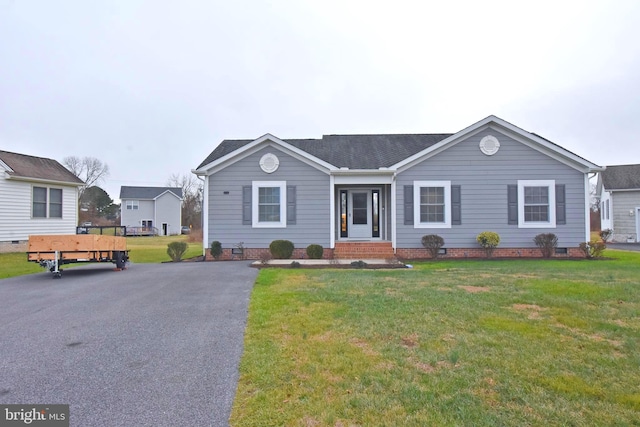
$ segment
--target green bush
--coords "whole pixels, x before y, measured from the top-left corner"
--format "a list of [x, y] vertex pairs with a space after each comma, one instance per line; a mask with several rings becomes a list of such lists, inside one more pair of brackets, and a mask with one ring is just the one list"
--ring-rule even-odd
[[269, 249], [274, 259], [290, 259], [294, 249], [294, 246], [292, 242], [287, 240], [273, 240], [269, 246]]
[[422, 245], [427, 249], [433, 259], [437, 258], [439, 254], [439, 250], [444, 246], [444, 240], [441, 236], [435, 235], [426, 235], [422, 237]]
[[592, 259], [601, 257], [603, 253], [606, 248], [606, 244], [603, 242], [595, 240], [591, 240], [590, 242], [584, 242], [580, 243], [579, 247], [584, 254], [586, 258]]
[[184, 242], [175, 241], [168, 244], [167, 254], [168, 254], [173, 262], [177, 262], [182, 260], [182, 258], [188, 247], [188, 243]]
[[290, 267], [295, 269], [296, 268], [300, 268], [301, 266], [300, 262], [296, 261], [292, 261], [292, 264], [291, 262]]
[[495, 232], [489, 231], [485, 231], [477, 235], [476, 240], [485, 251], [487, 258], [491, 257], [495, 248], [499, 245], [500, 239], [499, 234]]
[[542, 233], [535, 236], [534, 241], [536, 245], [540, 250], [544, 258], [551, 258], [553, 255], [557, 246], [558, 239], [556, 235], [552, 233]]
[[222, 254], [222, 246], [220, 242], [218, 241], [213, 241], [211, 244], [211, 248], [210, 250], [211, 254], [214, 258], [214, 259], [218, 260]]
[[310, 244], [306, 249], [307, 256], [311, 259], [322, 259], [323, 253], [323, 248], [321, 245], [315, 244]]

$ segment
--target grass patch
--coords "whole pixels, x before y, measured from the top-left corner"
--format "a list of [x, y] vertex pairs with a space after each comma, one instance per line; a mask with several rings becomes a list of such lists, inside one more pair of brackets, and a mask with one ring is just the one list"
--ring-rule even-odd
[[[186, 259], [202, 255], [202, 245], [201, 241], [196, 242], [190, 241], [190, 237], [185, 235], [176, 235], [178, 236], [134, 237], [127, 237], [127, 247], [130, 251], [130, 257], [132, 262], [139, 263], [158, 263], [172, 260], [167, 253], [167, 245], [173, 241], [183, 241], [188, 242], [188, 249], [182, 259]], [[41, 272], [46, 271], [36, 263], [27, 261], [27, 257], [25, 252], [18, 252], [16, 253], [0, 253], [0, 279]], [[62, 268], [69, 268], [82, 264], [69, 264]]]
[[232, 425], [334, 426], [339, 425], [635, 425], [640, 417], [640, 395], [636, 392], [640, 379], [640, 279], [637, 275], [640, 253], [608, 251], [609, 261], [523, 260], [495, 261], [469, 260], [416, 263], [413, 270], [366, 271], [263, 269], [259, 275], [252, 294], [239, 384], [230, 421]]

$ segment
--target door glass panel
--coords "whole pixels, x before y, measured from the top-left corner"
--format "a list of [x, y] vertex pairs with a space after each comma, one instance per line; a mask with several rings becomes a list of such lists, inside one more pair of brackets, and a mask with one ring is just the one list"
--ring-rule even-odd
[[341, 225], [340, 232], [341, 237], [347, 237], [347, 192], [343, 189], [340, 193], [341, 202], [340, 207], [340, 219]]
[[379, 190], [373, 190], [372, 195], [372, 207], [373, 223], [372, 227], [373, 237], [380, 237], [379, 222]]
[[352, 205], [353, 219], [353, 224], [368, 224], [368, 212], [367, 205], [368, 193], [353, 193], [352, 198], [353, 207]]

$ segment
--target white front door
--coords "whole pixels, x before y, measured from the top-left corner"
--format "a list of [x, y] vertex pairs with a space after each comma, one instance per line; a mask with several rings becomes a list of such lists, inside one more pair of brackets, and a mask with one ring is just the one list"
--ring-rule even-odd
[[372, 237], [372, 221], [371, 190], [353, 190], [349, 192], [348, 226], [349, 234], [348, 232], [349, 238], [362, 239], [368, 239]]

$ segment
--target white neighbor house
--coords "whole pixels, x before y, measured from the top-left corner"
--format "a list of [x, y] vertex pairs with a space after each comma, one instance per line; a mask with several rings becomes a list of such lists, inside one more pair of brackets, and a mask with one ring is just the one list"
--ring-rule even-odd
[[18, 252], [27, 250], [28, 235], [41, 234], [75, 234], [78, 220], [78, 188], [85, 183], [55, 160], [9, 152], [0, 150], [0, 252]]
[[181, 228], [182, 188], [176, 187], [144, 187], [122, 186], [120, 195], [121, 205], [121, 224], [128, 227], [128, 235], [131, 227], [143, 227], [146, 235], [150, 229], [156, 229], [158, 235], [173, 235], [180, 234]]

